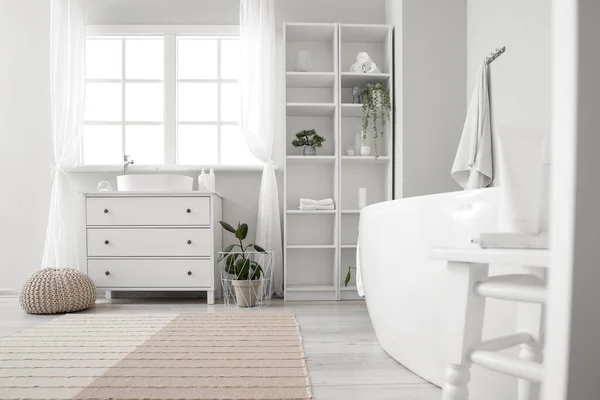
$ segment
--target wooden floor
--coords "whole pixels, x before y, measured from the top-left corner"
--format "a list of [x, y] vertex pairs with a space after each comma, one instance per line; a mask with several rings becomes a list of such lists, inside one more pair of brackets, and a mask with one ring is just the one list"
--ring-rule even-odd
[[[272, 311], [283, 310], [295, 313], [303, 336], [306, 357], [315, 400], [437, 400], [441, 398], [440, 390], [412, 373], [389, 357], [378, 345], [364, 302], [293, 302], [273, 301], [271, 305]], [[128, 313], [217, 312], [224, 311], [224, 305], [207, 306], [203, 299], [153, 299], [145, 298], [123, 299], [118, 298], [111, 300], [99, 299], [96, 306], [85, 312], [102, 314], [119, 313]], [[20, 308], [17, 297], [0, 297], [0, 336], [5, 336], [21, 330], [47, 322], [57, 316], [36, 316], [25, 314]]]

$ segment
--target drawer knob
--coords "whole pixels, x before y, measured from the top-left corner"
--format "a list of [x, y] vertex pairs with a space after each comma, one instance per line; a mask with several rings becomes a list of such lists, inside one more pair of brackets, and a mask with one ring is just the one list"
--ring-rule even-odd
[[189, 239], [187, 242], [188, 245], [191, 245], [192, 243], [191, 239], [190, 241]]
[[105, 273], [106, 276], [110, 275], [110, 273], [111, 272], [107, 271]]
[[107, 245], [110, 243], [109, 240], [105, 240], [104, 242], [106, 246]]
[[191, 213], [191, 209], [188, 208], [186, 211], [188, 214]]
[[109, 210], [108, 209], [104, 209], [104, 212], [105, 214], [109, 212]]
[[189, 270], [187, 273], [188, 276], [191, 276], [192, 274], [191, 270], [190, 272]]

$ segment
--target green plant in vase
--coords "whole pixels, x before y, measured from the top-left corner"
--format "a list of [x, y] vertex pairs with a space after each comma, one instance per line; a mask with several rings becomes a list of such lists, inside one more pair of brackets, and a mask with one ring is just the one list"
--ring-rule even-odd
[[223, 221], [219, 221], [221, 225], [225, 230], [234, 234], [239, 243], [230, 244], [223, 249], [218, 261], [221, 262], [224, 258], [225, 262], [224, 269], [226, 273], [235, 277], [232, 282], [236, 295], [236, 301], [239, 307], [252, 307], [256, 304], [257, 298], [257, 294], [260, 284], [260, 279], [263, 274], [263, 269], [261, 265], [252, 259], [251, 254], [257, 252], [262, 253], [266, 253], [265, 249], [256, 244], [249, 244], [244, 246], [243, 240], [246, 239], [248, 232], [248, 225], [245, 223], [238, 223], [237, 229]]
[[378, 156], [377, 143], [378, 137], [383, 137], [385, 130], [387, 121], [389, 120], [391, 111], [391, 100], [388, 88], [381, 83], [370, 84], [366, 87], [361, 94], [362, 110], [362, 138], [366, 141], [368, 137], [369, 126], [372, 126], [373, 134], [373, 140], [375, 151], [375, 155]]
[[303, 147], [303, 156], [312, 156], [316, 155], [316, 147], [321, 148], [326, 139], [322, 136], [318, 135], [314, 129], [304, 130], [296, 133], [296, 139], [292, 141], [292, 145], [297, 148], [299, 147]]

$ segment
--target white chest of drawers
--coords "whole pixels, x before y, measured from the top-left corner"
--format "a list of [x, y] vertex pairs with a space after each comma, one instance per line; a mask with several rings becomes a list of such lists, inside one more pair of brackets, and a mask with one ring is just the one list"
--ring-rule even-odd
[[139, 290], [148, 291], [157, 290], [168, 291], [183, 290], [207, 292], [208, 304], [214, 304], [215, 292], [220, 293], [220, 280], [217, 267], [217, 255], [222, 246], [222, 233], [218, 221], [222, 219], [222, 198], [219, 194], [194, 192], [172, 193], [106, 192], [86, 194], [86, 235], [87, 273], [99, 289], [105, 289], [107, 298], [111, 298], [111, 291], [123, 290], [132, 291]]

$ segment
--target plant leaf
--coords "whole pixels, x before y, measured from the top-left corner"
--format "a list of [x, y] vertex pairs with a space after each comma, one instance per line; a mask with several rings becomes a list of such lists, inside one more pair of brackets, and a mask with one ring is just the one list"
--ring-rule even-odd
[[249, 279], [249, 275], [250, 269], [251, 264], [249, 259], [239, 259], [236, 263], [236, 271], [237, 279], [240, 280], [247, 280]]
[[236, 231], [235, 230], [232, 226], [227, 223], [223, 221], [219, 221], [222, 227], [226, 230], [230, 232], [235, 234]]
[[[232, 244], [230, 245], [229, 245], [222, 250], [222, 253], [227, 253], [231, 252], [236, 246], [240, 246], [236, 244]], [[225, 254], [221, 254], [221, 255], [218, 260], [219, 261], [220, 261], [226, 256]]]
[[[243, 240], [247, 237], [248, 231], [248, 226], [246, 223], [242, 223], [239, 229], [238, 228], [240, 236], [238, 239]], [[236, 236], [237, 238], [237, 234], [236, 232]]]
[[347, 287], [351, 279], [351, 270], [349, 267], [347, 274], [345, 278], [345, 282], [344, 283], [345, 287]]
[[254, 247], [255, 250], [262, 253], [266, 253], [266, 250], [260, 246], [255, 244], [250, 244], [252, 245], [248, 245]]

